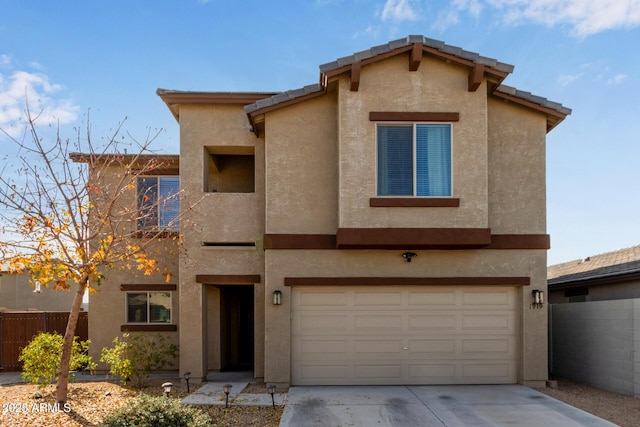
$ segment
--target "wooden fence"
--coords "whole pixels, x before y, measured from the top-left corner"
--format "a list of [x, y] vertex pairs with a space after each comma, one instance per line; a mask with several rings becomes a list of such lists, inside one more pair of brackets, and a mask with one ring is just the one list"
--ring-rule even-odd
[[[30, 342], [32, 338], [40, 332], [56, 332], [64, 336], [68, 319], [70, 312], [0, 312], [0, 371], [18, 371], [22, 370], [22, 365], [18, 360], [21, 350]], [[88, 339], [88, 312], [80, 312], [76, 329], [76, 335], [83, 341]]]

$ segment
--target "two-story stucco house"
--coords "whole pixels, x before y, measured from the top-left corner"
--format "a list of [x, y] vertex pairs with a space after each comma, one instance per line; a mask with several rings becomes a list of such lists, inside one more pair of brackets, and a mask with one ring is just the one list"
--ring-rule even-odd
[[[202, 197], [196, 208], [181, 219], [182, 251], [169, 297], [175, 331], [168, 331], [180, 344], [179, 371], [191, 371], [192, 378], [205, 379], [209, 371], [251, 369], [258, 381], [287, 384], [463, 384], [516, 383], [540, 385], [547, 379], [547, 311], [532, 301], [532, 290], [546, 290], [546, 249], [545, 144], [546, 134], [571, 112], [564, 106], [500, 84], [514, 67], [422, 36], [409, 36], [320, 66], [320, 83], [284, 93], [234, 93], [157, 90], [180, 125], [180, 187], [183, 193]], [[125, 301], [133, 283], [110, 294], [110, 315], [117, 328], [126, 328]], [[102, 333], [106, 318], [89, 332]], [[107, 292], [91, 296], [105, 299]], [[153, 286], [139, 285], [151, 293]]]

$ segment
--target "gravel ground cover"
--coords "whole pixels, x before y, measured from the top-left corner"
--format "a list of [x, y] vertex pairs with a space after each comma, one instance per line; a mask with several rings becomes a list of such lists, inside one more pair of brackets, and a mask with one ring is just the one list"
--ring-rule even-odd
[[[99, 426], [104, 415], [138, 397], [140, 391], [129, 387], [123, 387], [118, 382], [104, 381], [100, 382], [83, 382], [70, 384], [68, 407], [55, 407], [55, 386], [51, 385], [42, 390], [33, 385], [21, 384], [0, 386], [0, 402], [2, 409], [0, 416], [0, 426], [36, 426], [40, 427], [57, 426]], [[558, 380], [558, 388], [538, 389], [543, 393], [624, 427], [640, 427], [640, 399], [606, 391], [592, 387], [563, 380]], [[212, 417], [215, 426], [249, 426], [278, 427], [283, 408], [234, 406], [227, 408], [220, 406], [197, 406]], [[162, 394], [160, 384], [166, 380], [151, 380], [149, 386], [141, 391], [154, 396]], [[170, 396], [181, 399], [186, 396], [186, 385], [176, 381]], [[255, 393], [267, 393], [263, 385], [249, 385], [244, 392]], [[39, 392], [44, 396], [40, 400], [33, 397]], [[192, 386], [191, 392], [197, 388]]]
[[640, 426], [640, 399], [632, 396], [627, 396], [580, 384], [575, 383], [565, 380], [559, 379], [557, 389], [548, 388], [537, 390], [559, 400], [623, 427], [636, 427]]
[[[78, 382], [69, 385], [68, 406], [55, 406], [55, 384], [40, 390], [37, 386], [24, 384], [4, 385], [0, 387], [0, 402], [2, 410], [0, 414], [0, 426], [4, 427], [25, 426], [51, 427], [64, 426], [82, 426], [86, 427], [99, 426], [106, 414], [136, 398], [141, 391], [150, 395], [162, 395], [162, 390], [160, 386], [165, 380], [151, 380], [148, 387], [141, 390], [121, 386], [118, 382]], [[227, 408], [223, 406], [207, 406], [198, 406], [210, 415], [214, 426], [251, 426], [274, 427], [279, 425], [283, 408], [234, 406]], [[187, 395], [186, 386], [175, 381], [170, 397], [181, 399]], [[252, 385], [250, 391], [254, 393], [264, 392], [259, 385]], [[42, 394], [42, 398], [34, 398], [36, 393]], [[192, 393], [197, 387], [191, 386]]]

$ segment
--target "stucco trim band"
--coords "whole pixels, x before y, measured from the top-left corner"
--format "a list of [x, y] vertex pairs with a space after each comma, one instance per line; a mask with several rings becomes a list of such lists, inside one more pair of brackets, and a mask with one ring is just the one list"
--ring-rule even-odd
[[[550, 248], [550, 237], [546, 234], [506, 234], [502, 235], [491, 234], [488, 243], [484, 240], [486, 236], [482, 233], [483, 244], [467, 242], [465, 246], [460, 243], [460, 236], [472, 230], [487, 230], [485, 229], [443, 229], [379, 229], [383, 230], [393, 230], [398, 240], [400, 235], [408, 236], [404, 241], [393, 243], [399, 247], [386, 246], [381, 248], [379, 243], [360, 243], [358, 247], [346, 246], [345, 240], [341, 241], [344, 245], [338, 248], [336, 235], [312, 234], [264, 234], [264, 250], [273, 250], [297, 249], [302, 250], [353, 249], [472, 249], [512, 249], [516, 250], [523, 249], [537, 249], [546, 250]], [[416, 238], [412, 237], [412, 233], [416, 233], [416, 230], [428, 230], [427, 234], [431, 233], [431, 236], [439, 235], [439, 242], [434, 240], [420, 243], [416, 243]], [[345, 233], [350, 233], [346, 230], [363, 230], [362, 233], [370, 232], [374, 234], [373, 229], [340, 229], [344, 231], [342, 238], [348, 241], [349, 236], [345, 237]], [[456, 240], [445, 241], [447, 235]]]
[[341, 249], [393, 249], [478, 248], [491, 244], [491, 230], [487, 228], [338, 228], [336, 236], [336, 248]]
[[196, 277], [196, 283], [211, 284], [253, 284], [261, 282], [261, 275], [220, 275], [198, 274]]
[[399, 112], [379, 112], [373, 111], [369, 113], [369, 121], [405, 121], [418, 122], [422, 121], [437, 122], [459, 122], [459, 112], [407, 112], [403, 111]]
[[396, 286], [405, 286], [409, 285], [424, 286], [450, 286], [454, 285], [461, 286], [530, 286], [530, 277], [285, 277], [284, 282], [284, 286]]

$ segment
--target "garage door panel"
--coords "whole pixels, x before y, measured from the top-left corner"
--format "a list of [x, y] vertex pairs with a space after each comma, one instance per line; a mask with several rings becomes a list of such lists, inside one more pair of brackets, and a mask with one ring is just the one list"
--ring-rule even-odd
[[457, 322], [457, 318], [456, 314], [444, 314], [407, 314], [408, 320], [408, 328], [409, 333], [416, 332], [422, 332], [426, 330], [455, 330]]
[[308, 334], [321, 333], [319, 334], [337, 333], [344, 331], [345, 325], [349, 319], [349, 315], [345, 313], [331, 312], [319, 314], [302, 314], [295, 318], [296, 323], [295, 328], [302, 334]]
[[430, 384], [434, 383], [441, 384], [451, 384], [456, 376], [456, 364], [448, 361], [437, 361], [439, 362], [423, 363], [419, 363], [409, 365], [408, 370], [409, 377], [417, 384]]
[[330, 292], [322, 289], [314, 290], [305, 289], [295, 293], [294, 296], [294, 305], [298, 307], [320, 307], [325, 306], [332, 309], [335, 307], [348, 305], [348, 295], [343, 292]]
[[462, 377], [468, 384], [480, 383], [493, 384], [509, 383], [514, 381], [515, 375], [515, 362], [505, 362], [503, 363], [467, 363], [462, 365]]
[[461, 326], [463, 330], [473, 330], [478, 331], [482, 330], [501, 331], [505, 331], [512, 332], [514, 320], [512, 313], [495, 313], [477, 314], [461, 313]]
[[372, 359], [378, 357], [383, 357], [388, 358], [391, 356], [395, 356], [402, 347], [402, 341], [398, 339], [382, 339], [370, 340], [354, 339], [354, 348], [355, 356], [358, 358]]
[[[293, 385], [334, 384], [373, 385], [382, 384], [480, 384], [513, 383], [517, 381], [517, 363], [519, 351], [519, 320], [521, 315], [518, 300], [518, 289], [514, 287], [430, 287], [404, 286], [392, 287], [345, 287], [293, 288], [292, 323], [292, 381]], [[338, 306], [332, 303], [336, 300], [347, 304]]]
[[408, 306], [452, 306], [456, 304], [456, 296], [454, 292], [440, 292], [432, 291], [430, 292], [408, 291]]
[[373, 331], [379, 333], [401, 333], [403, 327], [402, 314], [390, 314], [359, 313], [354, 314], [353, 333], [356, 334], [363, 332]]
[[370, 292], [359, 292], [354, 292], [353, 305], [355, 307], [364, 306], [368, 307], [373, 306], [391, 307], [395, 306], [400, 307], [402, 304], [402, 295], [399, 291], [389, 292], [372, 293]]
[[296, 351], [298, 357], [302, 360], [309, 358], [313, 359], [320, 355], [326, 356], [332, 354], [337, 354], [343, 357], [349, 352], [350, 343], [347, 339], [339, 340], [334, 339], [332, 340], [317, 339], [313, 340], [309, 339], [304, 339], [299, 341], [294, 351]]
[[461, 343], [462, 345], [462, 353], [465, 358], [475, 355], [484, 358], [488, 356], [497, 357], [507, 357], [511, 356], [512, 348], [513, 347], [508, 339], [496, 339], [488, 338], [484, 339], [478, 338], [472, 339], [463, 339]]
[[352, 376], [349, 372], [351, 368], [345, 364], [316, 364], [314, 365], [300, 365], [292, 374], [292, 379], [299, 383], [326, 384], [334, 384]]
[[408, 339], [408, 348], [409, 354], [412, 359], [419, 357], [427, 357], [431, 355], [440, 358], [449, 356], [452, 357], [456, 354], [457, 340], [453, 339]]
[[363, 379], [368, 381], [383, 380], [388, 381], [402, 376], [402, 365], [396, 363], [396, 364], [363, 365], [355, 365], [354, 374], [356, 379]]
[[461, 296], [462, 298], [462, 305], [466, 307], [479, 306], [486, 308], [490, 307], [511, 306], [515, 304], [515, 299], [511, 292], [505, 291], [496, 291], [482, 292], [470, 291], [462, 292]]

